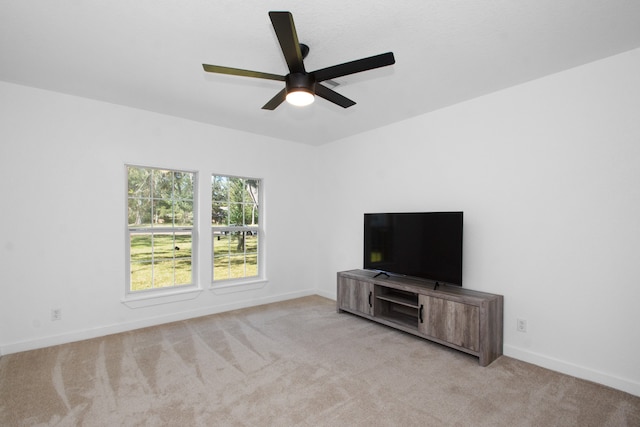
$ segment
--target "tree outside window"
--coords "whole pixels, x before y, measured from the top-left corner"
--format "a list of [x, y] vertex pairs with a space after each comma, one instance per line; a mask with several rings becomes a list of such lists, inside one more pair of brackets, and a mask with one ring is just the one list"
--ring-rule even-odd
[[127, 196], [128, 214], [129, 255], [128, 263], [129, 269], [128, 292], [135, 292], [189, 285], [194, 284], [192, 267], [195, 254], [194, 235], [195, 205], [195, 173], [183, 171], [134, 166], [127, 166], [128, 192]]
[[213, 282], [227, 281], [260, 276], [259, 259], [259, 249], [260, 229], [259, 225], [260, 207], [259, 199], [260, 183], [259, 179], [218, 175], [212, 175], [212, 219], [213, 263]]

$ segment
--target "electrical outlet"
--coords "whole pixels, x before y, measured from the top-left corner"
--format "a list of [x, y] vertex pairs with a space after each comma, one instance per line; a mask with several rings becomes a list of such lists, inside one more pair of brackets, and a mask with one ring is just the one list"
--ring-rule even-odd
[[61, 320], [62, 316], [61, 308], [51, 309], [51, 321], [56, 321]]
[[526, 332], [527, 330], [527, 321], [523, 319], [517, 319], [517, 331], [522, 332]]

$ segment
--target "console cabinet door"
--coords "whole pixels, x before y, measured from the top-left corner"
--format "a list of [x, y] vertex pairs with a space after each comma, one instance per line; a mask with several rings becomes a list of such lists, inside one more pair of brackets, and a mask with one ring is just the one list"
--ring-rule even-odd
[[419, 302], [421, 317], [421, 321], [419, 324], [419, 331], [426, 335], [470, 350], [475, 352], [479, 351], [480, 345], [479, 333], [480, 325], [480, 311], [478, 306], [458, 302], [432, 296], [420, 295]]
[[354, 310], [369, 315], [373, 315], [373, 284], [368, 282], [360, 281], [355, 279], [340, 277], [338, 281], [338, 304], [340, 309]]

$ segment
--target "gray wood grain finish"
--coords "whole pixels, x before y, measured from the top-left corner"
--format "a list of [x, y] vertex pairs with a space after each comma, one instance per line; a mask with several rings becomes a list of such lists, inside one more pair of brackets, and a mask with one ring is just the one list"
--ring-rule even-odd
[[342, 277], [338, 276], [338, 310], [356, 311], [364, 314], [373, 315], [373, 284], [366, 282], [361, 282], [353, 278]]
[[479, 351], [480, 345], [479, 329], [480, 327], [480, 310], [478, 306], [430, 296], [420, 295], [420, 302], [423, 307], [423, 321], [420, 325], [419, 330], [426, 335], [466, 348], [474, 352]]

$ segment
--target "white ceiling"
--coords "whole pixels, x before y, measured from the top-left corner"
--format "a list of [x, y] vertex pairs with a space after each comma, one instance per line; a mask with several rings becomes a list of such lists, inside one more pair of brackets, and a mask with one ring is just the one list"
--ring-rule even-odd
[[[71, 94], [307, 144], [323, 144], [612, 55], [640, 47], [640, 0], [328, 0], [316, 2], [248, 0], [0, 0], [0, 80]], [[390, 51], [395, 54], [396, 65], [335, 79], [339, 85], [335, 90], [358, 103], [347, 110], [319, 98], [310, 107], [296, 108], [285, 103], [272, 112], [260, 108], [284, 86], [284, 82], [205, 73], [201, 63], [248, 69], [283, 75], [288, 71], [268, 16], [268, 10], [291, 10], [300, 40], [312, 49], [305, 61], [306, 70], [313, 70]]]

